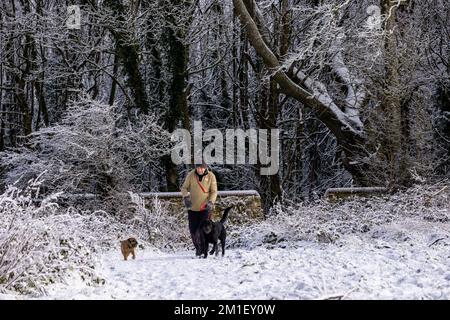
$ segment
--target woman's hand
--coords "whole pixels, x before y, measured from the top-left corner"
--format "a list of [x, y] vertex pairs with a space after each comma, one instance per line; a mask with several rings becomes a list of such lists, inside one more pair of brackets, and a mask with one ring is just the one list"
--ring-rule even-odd
[[183, 198], [183, 201], [186, 208], [189, 209], [191, 208], [192, 204], [191, 199], [190, 201], [190, 196], [187, 196]]
[[208, 201], [206, 208], [208, 212], [212, 212], [214, 208], [214, 204], [210, 201]]

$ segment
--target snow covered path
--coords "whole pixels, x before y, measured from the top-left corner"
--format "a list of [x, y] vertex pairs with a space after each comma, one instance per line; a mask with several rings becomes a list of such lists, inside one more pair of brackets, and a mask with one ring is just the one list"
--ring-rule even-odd
[[[366, 235], [349, 236], [339, 244], [321, 244], [309, 242], [296, 243], [296, 247], [267, 249], [259, 247], [250, 250], [238, 249], [229, 249], [225, 257], [209, 257], [205, 260], [193, 257], [193, 252], [184, 251], [169, 253], [147, 249], [138, 251], [136, 260], [122, 261], [119, 251], [106, 254], [102, 259], [101, 272], [106, 281], [105, 286], [89, 287], [76, 280], [67, 285], [55, 285], [49, 288], [49, 299], [261, 299], [321, 299], [337, 295], [347, 299], [450, 299], [450, 252], [446, 235], [432, 233], [428, 230], [411, 241], [387, 241], [383, 238]], [[397, 228], [392, 228], [391, 235], [398, 235], [403, 233]], [[445, 237], [432, 245], [433, 241]], [[383, 236], [388, 233], [384, 227]]]

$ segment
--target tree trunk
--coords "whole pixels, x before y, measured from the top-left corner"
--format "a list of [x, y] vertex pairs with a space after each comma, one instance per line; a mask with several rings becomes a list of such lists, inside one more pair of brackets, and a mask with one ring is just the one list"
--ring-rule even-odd
[[[139, 67], [139, 48], [137, 44], [133, 43], [133, 39], [126, 33], [118, 30], [114, 28], [110, 28], [111, 33], [114, 35], [116, 42], [116, 51], [119, 58], [123, 65], [123, 69], [127, 77], [126, 82], [132, 93], [134, 106], [130, 106], [139, 108], [142, 113], [147, 114], [149, 111], [149, 104], [144, 82]], [[112, 9], [118, 20], [125, 25], [126, 21], [123, 15], [126, 13], [126, 8], [123, 4], [122, 0], [106, 0], [105, 5]]]
[[408, 120], [409, 115], [406, 104], [402, 105], [399, 89], [401, 88], [399, 70], [399, 61], [397, 43], [398, 26], [396, 21], [398, 6], [397, 1], [387, 0], [381, 0], [382, 12], [386, 17], [384, 28], [385, 30], [385, 40], [384, 44], [385, 54], [385, 79], [384, 96], [381, 104], [383, 113], [386, 120], [385, 137], [382, 147], [388, 164], [389, 182], [391, 188], [408, 185], [411, 179], [408, 169], [409, 168], [408, 157], [409, 153], [407, 141], [408, 131]]
[[[167, 28], [167, 38], [169, 47], [168, 56], [172, 78], [170, 83], [169, 94], [169, 106], [165, 116], [165, 127], [169, 132], [173, 132], [181, 122], [183, 128], [189, 130], [190, 126], [190, 121], [188, 99], [188, 71], [187, 73], [189, 54], [189, 46], [184, 43], [185, 35], [186, 30], [182, 30], [181, 27], [176, 28], [176, 19], [171, 12], [173, 6], [179, 7], [182, 5], [186, 14], [189, 14], [190, 1], [186, 2], [178, 0], [171, 0], [167, 8], [168, 13], [167, 18], [168, 25]], [[178, 179], [179, 176], [177, 166], [171, 160], [170, 156], [163, 157], [163, 163], [166, 170], [167, 191], [176, 191], [180, 190]]]
[[[44, 54], [44, 50], [41, 45], [40, 49], [42, 64], [42, 71], [38, 74], [37, 78], [34, 82], [34, 88], [36, 92], [39, 107], [38, 112], [38, 118], [42, 117], [45, 126], [48, 127], [49, 125], [49, 118], [44, 89], [44, 80], [45, 82], [44, 73], [45, 67], [44, 63], [45, 59]], [[34, 36], [32, 40], [31, 56], [33, 67], [34, 72], [37, 72], [38, 51], [37, 42]], [[36, 12], [41, 16], [43, 16], [43, 5], [41, 0], [36, 2]], [[40, 124], [38, 120], [36, 124], [38, 130]]]

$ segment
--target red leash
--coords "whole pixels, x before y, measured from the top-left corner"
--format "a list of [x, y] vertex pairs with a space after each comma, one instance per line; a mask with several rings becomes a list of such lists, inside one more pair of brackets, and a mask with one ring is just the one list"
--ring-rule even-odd
[[[199, 180], [198, 176], [196, 175], [195, 174], [196, 180], [203, 193], [208, 194], [206, 193], [210, 193], [206, 191]], [[203, 205], [202, 203], [201, 210], [205, 210], [207, 205], [205, 202]]]

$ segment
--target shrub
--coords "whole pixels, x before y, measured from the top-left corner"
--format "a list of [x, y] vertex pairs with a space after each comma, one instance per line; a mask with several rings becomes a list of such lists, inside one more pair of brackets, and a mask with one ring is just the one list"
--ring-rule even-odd
[[273, 207], [267, 219], [263, 221], [234, 227], [231, 231], [230, 246], [251, 248], [262, 245], [272, 246], [277, 245], [291, 245], [298, 241], [303, 240], [325, 242], [333, 242], [339, 239], [343, 234], [367, 232], [373, 227], [379, 225], [408, 218], [414, 218], [425, 221], [444, 222], [450, 221], [450, 190], [446, 184], [441, 184], [432, 186], [416, 186], [407, 190], [392, 195], [381, 197], [358, 198], [332, 203], [321, 201], [310, 204], [284, 202]]
[[41, 181], [37, 179], [31, 181], [23, 191], [15, 186], [9, 186], [5, 192], [0, 195], [0, 291], [6, 292], [11, 290], [26, 294], [40, 294], [45, 293], [45, 285], [52, 283], [64, 281], [69, 272], [76, 272], [87, 282], [91, 284], [100, 283], [104, 281], [95, 274], [95, 258], [97, 254], [112, 247], [123, 235], [128, 233], [128, 227], [120, 223], [114, 218], [103, 211], [91, 212], [81, 212], [72, 208], [63, 211], [55, 201], [61, 194], [51, 194], [39, 201]]
[[43, 190], [46, 194], [63, 191], [69, 194], [86, 193], [93, 193], [101, 195], [103, 199], [109, 200], [109, 207], [104, 207], [109, 211], [116, 210], [122, 201], [121, 195], [126, 194], [126, 190], [141, 190], [150, 167], [158, 162], [160, 157], [170, 151], [170, 134], [158, 125], [158, 118], [154, 115], [141, 115], [134, 121], [125, 118], [117, 107], [104, 104], [85, 98], [69, 107], [60, 124], [48, 128], [44, 128], [30, 135], [26, 146], [0, 154], [1, 161], [6, 170], [5, 178], [6, 186], [14, 183], [23, 189], [27, 182], [45, 171], [42, 178], [45, 182]]

